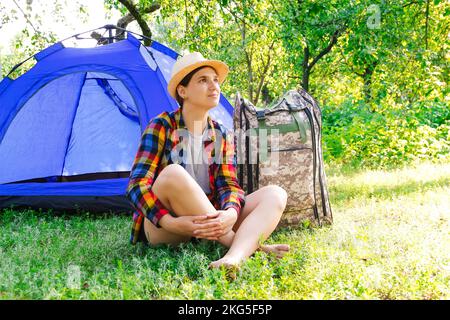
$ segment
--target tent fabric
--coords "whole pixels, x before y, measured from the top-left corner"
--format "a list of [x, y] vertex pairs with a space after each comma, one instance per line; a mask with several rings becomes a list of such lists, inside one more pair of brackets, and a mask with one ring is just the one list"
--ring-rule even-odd
[[86, 181], [64, 182], [54, 182], [36, 183], [32, 182], [26, 183], [7, 184], [1, 185], [2, 191], [0, 195], [17, 196], [23, 196], [27, 195], [36, 196], [52, 195], [57, 196], [69, 195], [78, 196], [99, 196], [120, 195], [124, 194], [128, 181], [127, 177], [117, 179], [94, 180]]
[[[70, 123], [75, 114], [75, 108], [78, 103], [79, 93], [84, 77], [81, 73], [75, 73], [51, 82], [44, 90], [40, 90], [25, 103], [11, 123], [0, 145], [0, 183], [5, 183], [33, 178], [60, 174], [64, 162], [66, 147], [71, 131]], [[65, 92], [63, 88], [77, 86], [77, 90], [69, 90]], [[30, 160], [39, 158], [39, 163]]]
[[[113, 100], [103, 93], [104, 89], [96, 82], [98, 78], [94, 78], [88, 72], [81, 94], [76, 115], [73, 121], [71, 134], [66, 153], [62, 176], [75, 175], [96, 172], [125, 171], [131, 168], [133, 160], [129, 155], [135, 153], [139, 145], [140, 135], [139, 123], [131, 119], [123, 114]], [[110, 79], [105, 81], [115, 82]]]
[[[0, 207], [10, 206], [15, 200], [22, 205], [28, 200], [32, 203], [50, 203], [54, 196], [56, 206], [61, 206], [61, 199], [77, 197], [75, 202], [79, 203], [83, 197], [90, 203], [98, 196], [108, 200], [103, 203], [113, 205], [115, 197], [124, 197], [128, 178], [104, 178], [110, 173], [130, 171], [143, 131], [151, 118], [164, 111], [175, 110], [179, 106], [166, 90], [172, 67], [178, 56], [176, 52], [153, 40], [151, 47], [145, 47], [132, 34], [128, 33], [126, 39], [118, 42], [93, 48], [66, 48], [60, 41], [33, 56], [37, 62], [30, 70], [15, 80], [7, 77], [0, 82]], [[232, 129], [232, 105], [221, 95], [219, 105], [210, 111], [210, 116], [228, 129]], [[70, 177], [78, 177], [74, 182]], [[35, 200], [41, 197], [46, 200]]]
[[109, 212], [117, 214], [126, 213], [133, 211], [131, 204], [125, 197], [121, 196], [0, 196], [0, 203], [6, 208], [13, 207], [17, 209], [35, 208], [47, 210], [51, 210], [55, 213], [76, 213], [82, 211], [88, 211], [92, 213], [100, 213]]

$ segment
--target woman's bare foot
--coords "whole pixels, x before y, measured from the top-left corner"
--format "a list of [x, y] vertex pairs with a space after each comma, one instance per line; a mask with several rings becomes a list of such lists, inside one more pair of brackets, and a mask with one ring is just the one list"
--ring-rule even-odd
[[290, 246], [286, 244], [274, 244], [270, 245], [261, 245], [259, 249], [264, 252], [273, 254], [278, 258], [282, 258], [285, 254], [289, 252], [290, 248]]
[[209, 268], [213, 269], [214, 268], [219, 268], [223, 267], [228, 268], [239, 268], [239, 266], [242, 261], [241, 259], [229, 257], [224, 257], [220, 259], [212, 262], [210, 263]]
[[216, 269], [221, 268], [225, 269], [226, 277], [232, 280], [236, 280], [238, 274], [240, 270], [240, 264], [242, 261], [242, 259], [226, 257], [224, 257], [216, 261], [213, 261], [209, 266], [210, 269]]

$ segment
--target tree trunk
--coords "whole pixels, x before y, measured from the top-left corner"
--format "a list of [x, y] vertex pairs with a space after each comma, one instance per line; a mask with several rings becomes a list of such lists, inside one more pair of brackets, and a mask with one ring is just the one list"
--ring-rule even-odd
[[309, 91], [309, 82], [310, 70], [308, 62], [309, 60], [309, 49], [307, 45], [304, 49], [304, 55], [302, 65], [302, 81], [301, 85], [304, 90]]
[[[119, 27], [125, 29], [127, 28], [128, 24], [135, 20], [135, 19], [132, 14], [129, 13], [127, 14], [118, 20], [117, 25]], [[120, 40], [125, 38], [125, 32], [121, 30], [116, 30], [116, 34], [117, 40]]]
[[430, 0], [427, 0], [426, 5], [426, 14], [425, 12], [426, 17], [425, 30], [425, 47], [427, 51], [428, 49], [428, 32], [429, 20], [429, 16]]
[[378, 61], [374, 61], [369, 65], [365, 67], [364, 72], [361, 76], [362, 76], [364, 84], [363, 87], [363, 91], [366, 104], [367, 103], [369, 103], [372, 99], [371, 87], [373, 74], [378, 63]]
[[309, 63], [310, 55], [309, 48], [307, 45], [304, 49], [304, 55], [302, 65], [302, 72], [303, 70], [302, 79], [302, 87], [307, 91], [309, 91], [309, 80], [312, 69], [317, 62], [324, 56], [329, 53], [334, 45], [336, 45], [338, 38], [343, 32], [346, 29], [343, 27], [335, 31], [331, 37], [329, 44], [319, 52], [319, 54], [312, 59], [311, 63]]
[[256, 95], [254, 103], [255, 105], [258, 103], [261, 92], [262, 89], [265, 84], [265, 78], [267, 74], [271, 64], [271, 53], [273, 49], [275, 42], [274, 40], [269, 47], [268, 52], [268, 58], [265, 64], [264, 65], [262, 72], [260, 76], [259, 83], [256, 91]]

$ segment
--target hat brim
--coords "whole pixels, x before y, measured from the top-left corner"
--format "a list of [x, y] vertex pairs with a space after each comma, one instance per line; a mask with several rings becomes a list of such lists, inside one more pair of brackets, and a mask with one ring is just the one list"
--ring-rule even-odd
[[229, 71], [229, 67], [224, 63], [218, 60], [206, 60], [200, 61], [192, 64], [182, 69], [177, 73], [173, 75], [168, 84], [167, 88], [170, 95], [176, 100], [176, 89], [178, 85], [183, 79], [187, 75], [192, 71], [200, 67], [204, 66], [208, 66], [214, 68], [218, 76], [219, 84], [222, 84], [226, 77]]

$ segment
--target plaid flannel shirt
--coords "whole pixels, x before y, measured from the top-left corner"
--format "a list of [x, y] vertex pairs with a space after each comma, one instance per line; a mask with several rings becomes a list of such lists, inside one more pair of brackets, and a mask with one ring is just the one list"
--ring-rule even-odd
[[[130, 242], [135, 245], [139, 238], [139, 233], [146, 216], [156, 227], [160, 227], [159, 221], [164, 215], [169, 214], [175, 215], [166, 208], [152, 191], [152, 185], [161, 171], [169, 164], [178, 163], [185, 168], [185, 163], [177, 156], [183, 152], [174, 152], [183, 140], [177, 129], [187, 129], [182, 116], [182, 107], [172, 112], [164, 112], [151, 120], [144, 131], [130, 174], [126, 195], [136, 210], [133, 215], [133, 221]], [[203, 142], [205, 150], [208, 155], [209, 184], [211, 192], [206, 196], [217, 210], [225, 210], [231, 207], [239, 213], [245, 202], [245, 193], [239, 185], [236, 176], [236, 158], [234, 146], [234, 139], [226, 129], [208, 116], [206, 135]]]

